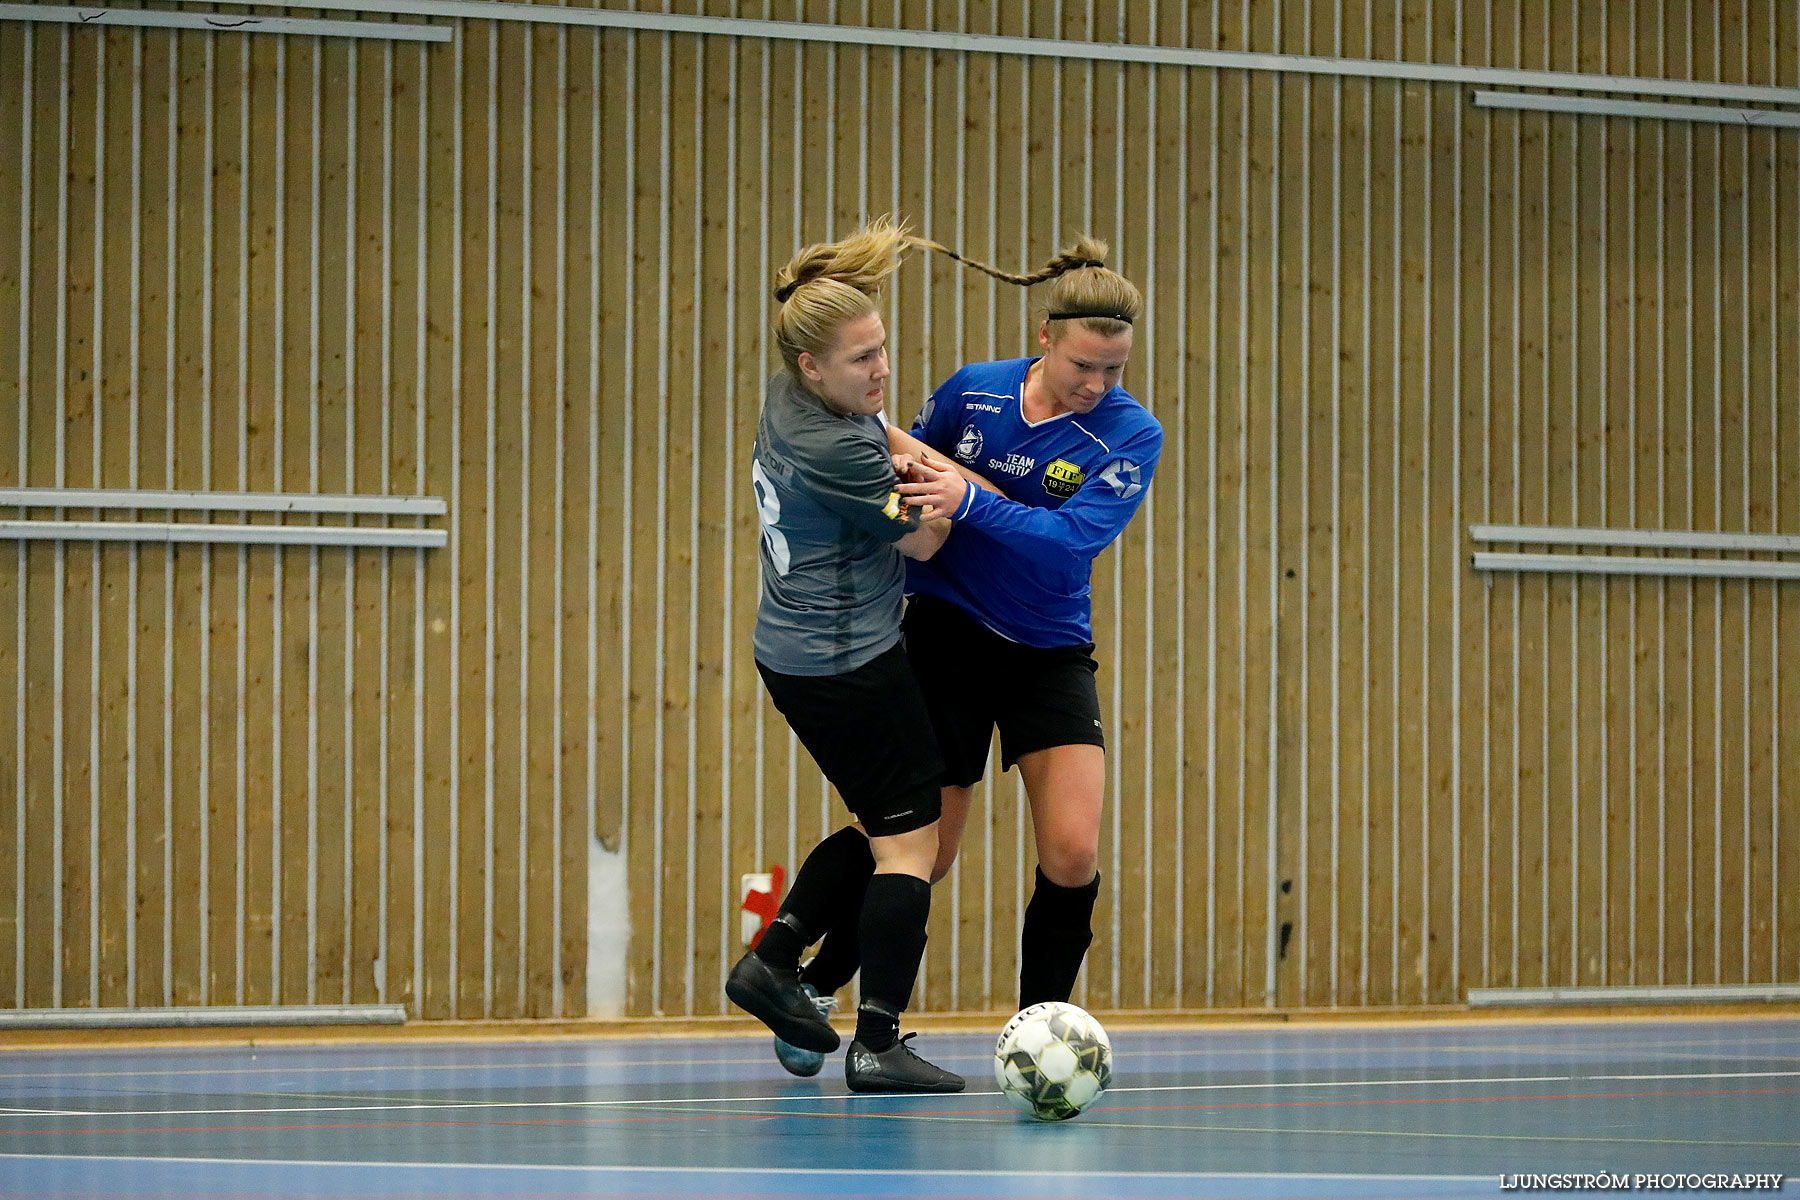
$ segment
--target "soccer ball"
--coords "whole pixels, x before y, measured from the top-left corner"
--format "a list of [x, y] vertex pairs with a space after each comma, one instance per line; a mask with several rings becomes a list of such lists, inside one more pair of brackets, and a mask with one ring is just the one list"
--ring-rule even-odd
[[1087, 1108], [1111, 1082], [1111, 1045], [1102, 1025], [1083, 1009], [1068, 1003], [1046, 1002], [1030, 1006], [1013, 1016], [1002, 1030], [995, 1049], [995, 1080], [1010, 1102], [1036, 1119], [1047, 1121], [1068, 1120]]

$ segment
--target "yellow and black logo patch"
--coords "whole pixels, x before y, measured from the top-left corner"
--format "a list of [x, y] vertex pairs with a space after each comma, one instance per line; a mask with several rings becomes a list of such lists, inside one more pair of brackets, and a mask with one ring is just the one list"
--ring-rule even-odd
[[908, 518], [899, 491], [891, 491], [883, 511], [884, 515], [893, 520], [904, 521]]
[[1045, 492], [1051, 496], [1064, 499], [1072, 497], [1085, 479], [1085, 472], [1073, 463], [1063, 459], [1057, 459], [1046, 466], [1043, 473], [1042, 484]]

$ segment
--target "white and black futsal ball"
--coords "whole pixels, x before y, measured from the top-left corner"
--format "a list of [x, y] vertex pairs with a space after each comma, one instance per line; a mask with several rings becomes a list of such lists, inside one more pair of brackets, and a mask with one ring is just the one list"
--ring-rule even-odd
[[995, 1049], [995, 1081], [1012, 1104], [1041, 1121], [1062, 1121], [1073, 1117], [1089, 1106], [1111, 1082], [1111, 1045], [1102, 1025], [1083, 1009], [1069, 1003], [1047, 1002], [1030, 1006], [1013, 1016], [1002, 1030]]

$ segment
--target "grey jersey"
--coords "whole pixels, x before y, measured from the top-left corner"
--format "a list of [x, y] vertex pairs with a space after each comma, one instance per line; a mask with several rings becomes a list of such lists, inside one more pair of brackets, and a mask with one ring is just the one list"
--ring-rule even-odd
[[905, 573], [894, 542], [919, 526], [918, 508], [901, 504], [882, 417], [838, 415], [783, 369], [769, 382], [753, 451], [752, 477], [761, 526], [760, 558], [762, 587], [753, 639], [756, 661], [781, 674], [815, 676], [844, 674], [863, 665], [898, 642]]

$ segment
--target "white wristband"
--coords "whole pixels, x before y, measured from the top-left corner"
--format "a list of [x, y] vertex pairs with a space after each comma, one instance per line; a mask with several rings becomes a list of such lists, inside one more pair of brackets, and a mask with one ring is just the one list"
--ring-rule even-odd
[[975, 498], [975, 494], [978, 490], [974, 482], [965, 480], [966, 489], [964, 499], [954, 519], [962, 520], [972, 508]]

